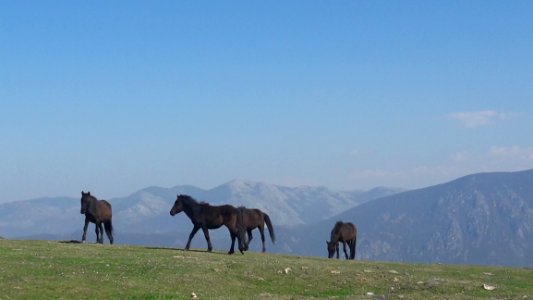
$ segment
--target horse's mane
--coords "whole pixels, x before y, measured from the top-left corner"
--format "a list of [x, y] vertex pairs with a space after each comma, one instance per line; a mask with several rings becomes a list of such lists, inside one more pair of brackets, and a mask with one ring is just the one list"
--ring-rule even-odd
[[340, 228], [344, 223], [341, 221], [337, 221], [332, 231], [335, 232], [339, 230]]
[[98, 200], [95, 196], [91, 195], [89, 191], [88, 193], [84, 193], [83, 196], [84, 197], [86, 197], [90, 200]]
[[192, 196], [184, 194], [180, 194], [179, 197], [185, 198], [183, 200], [189, 204], [206, 205], [211, 205], [208, 203], [203, 201], [199, 201], [192, 197]]

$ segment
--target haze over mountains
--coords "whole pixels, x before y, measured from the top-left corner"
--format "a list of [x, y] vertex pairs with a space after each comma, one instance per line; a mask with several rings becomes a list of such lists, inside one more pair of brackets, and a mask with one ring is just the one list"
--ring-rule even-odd
[[[533, 170], [517, 172], [473, 174], [447, 183], [411, 191], [382, 188], [369, 191], [340, 192], [321, 187], [303, 187], [293, 188], [236, 180], [210, 190], [205, 190], [190, 186], [178, 186], [171, 188], [150, 187], [123, 198], [109, 199], [113, 205], [116, 241], [121, 243], [183, 247], [192, 227], [188, 218], [183, 213], [171, 218], [168, 213], [177, 194], [184, 193], [213, 204], [227, 203], [259, 208], [267, 212], [273, 220], [277, 237], [276, 245], [267, 240], [267, 251], [292, 254], [326, 256], [325, 240], [329, 239], [329, 232], [336, 220], [352, 221], [358, 226], [357, 259], [435, 263], [458, 263], [523, 266], [533, 266]], [[0, 204], [0, 235], [9, 238], [19, 237], [61, 239], [80, 239], [84, 216], [79, 214], [79, 199], [67, 198], [47, 198]], [[226, 229], [211, 230], [215, 249], [226, 250], [229, 245], [229, 235]], [[203, 235], [197, 234], [192, 245], [203, 250], [206, 246]], [[256, 240], [252, 242], [252, 250], [257, 251], [260, 245], [258, 232], [253, 232]], [[92, 231], [89, 239], [95, 239]]]
[[[172, 218], [169, 213], [177, 194], [189, 194], [197, 199], [214, 205], [227, 204], [259, 208], [268, 213], [276, 226], [289, 226], [308, 224], [329, 218], [361, 203], [398, 192], [398, 189], [377, 188], [369, 191], [357, 191], [345, 192], [333, 191], [323, 187], [298, 187], [294, 188], [235, 180], [206, 191], [192, 186], [178, 186], [170, 188], [154, 187], [146, 188], [126, 197], [109, 199], [113, 206], [113, 220], [118, 244], [122, 240], [118, 237], [122, 234], [134, 235], [174, 234], [179, 231], [189, 231], [193, 227], [184, 213]], [[47, 235], [68, 236], [74, 232], [81, 233], [84, 217], [79, 213], [80, 199], [59, 197], [57, 198], [44, 198], [0, 204], [0, 233], [6, 237], [15, 237]], [[101, 199], [97, 192], [93, 190], [92, 194]], [[131, 239], [126, 241], [134, 244], [138, 242]], [[226, 237], [227, 232], [223, 231]]]

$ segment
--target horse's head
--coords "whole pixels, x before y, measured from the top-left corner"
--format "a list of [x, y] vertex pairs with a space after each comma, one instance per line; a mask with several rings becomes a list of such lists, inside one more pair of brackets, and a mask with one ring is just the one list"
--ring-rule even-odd
[[89, 200], [91, 199], [91, 195], [90, 192], [84, 193], [82, 190], [81, 195], [82, 193], [81, 200], [81, 207], [80, 212], [81, 214], [85, 214], [87, 212], [89, 204]]
[[183, 202], [186, 196], [181, 194], [179, 195], [178, 195], [172, 208], [170, 211], [170, 215], [173, 216], [183, 211]]
[[334, 256], [336, 249], [337, 251], [338, 243], [332, 242], [330, 242], [326, 241], [328, 252], [328, 258], [332, 258]]

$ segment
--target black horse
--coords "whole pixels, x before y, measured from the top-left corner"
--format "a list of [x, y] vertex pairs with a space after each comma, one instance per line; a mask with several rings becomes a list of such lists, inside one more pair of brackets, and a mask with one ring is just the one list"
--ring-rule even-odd
[[97, 243], [103, 244], [103, 235], [104, 229], [102, 228], [102, 224], [105, 228], [105, 231], [111, 244], [113, 244], [112, 208], [110, 203], [105, 200], [99, 200], [90, 194], [90, 192], [84, 193], [82, 190], [81, 205], [80, 213], [85, 215], [85, 224], [83, 230], [82, 242], [85, 242], [86, 238], [86, 234], [89, 222], [95, 223], [95, 230], [97, 238]]
[[[343, 243], [343, 248], [346, 259], [355, 259], [357, 234], [357, 229], [354, 224], [350, 223], [351, 222], [343, 223], [342, 221], [338, 221], [335, 225], [331, 232], [330, 242], [326, 241], [327, 245], [328, 253], [328, 258], [332, 258], [336, 252], [337, 260], [339, 257], [339, 241]], [[350, 255], [349, 258], [346, 249], [346, 242], [350, 248]]]
[[[241, 238], [244, 234], [239, 233], [238, 218], [238, 209], [230, 205], [213, 206], [207, 203], [197, 201], [189, 195], [178, 195], [169, 215], [173, 216], [183, 211], [190, 219], [194, 226], [189, 236], [185, 249], [189, 250], [191, 241], [192, 239], [199, 229], [202, 229], [208, 245], [208, 251], [211, 252], [213, 248], [209, 236], [209, 229], [216, 229], [224, 225], [227, 227], [230, 233], [232, 243], [228, 254], [233, 254], [234, 250], [235, 238], [238, 238], [239, 245], [242, 245]], [[240, 249], [242, 254], [244, 252]]]
[[260, 232], [262, 244], [262, 252], [266, 252], [265, 245], [264, 226], [267, 225], [270, 235], [271, 241], [275, 244], [275, 236], [272, 223], [269, 216], [265, 213], [259, 209], [250, 209], [243, 207], [239, 207], [239, 218], [243, 219], [238, 224], [244, 227], [240, 229], [240, 233], [246, 231], [248, 235], [248, 242], [243, 238], [243, 243], [240, 247], [240, 250], [248, 250], [248, 246], [251, 240], [253, 239], [252, 230], [257, 228]]

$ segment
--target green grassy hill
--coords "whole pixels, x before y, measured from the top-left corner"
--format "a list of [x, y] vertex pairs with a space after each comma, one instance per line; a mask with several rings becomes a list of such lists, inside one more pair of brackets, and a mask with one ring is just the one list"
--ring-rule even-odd
[[[333, 299], [470, 299], [477, 298], [500, 299], [533, 299], [533, 270], [527, 269], [471, 266], [419, 265], [360, 261], [330, 260], [324, 258], [288, 256], [257, 253], [236, 254], [232, 256], [220, 252], [184, 251], [175, 249], [85, 244], [73, 244], [43, 241], [24, 241], [0, 240], [0, 299], [92, 299], [96, 298], [139, 299], [193, 299], [193, 293], [200, 299], [305, 299], [310, 298]], [[490, 291], [483, 289], [483, 284], [495, 286], [495, 290]]]

